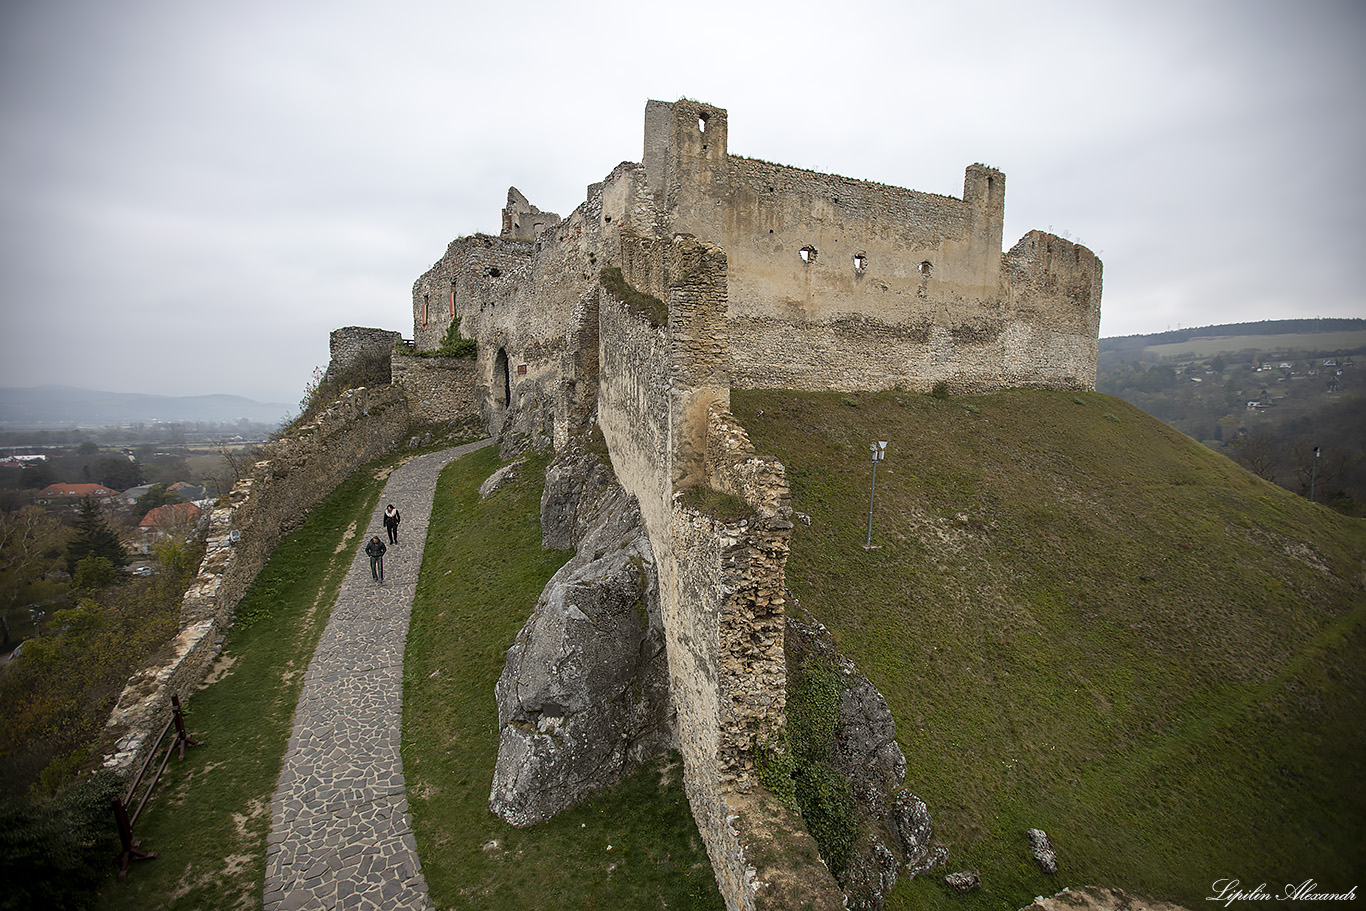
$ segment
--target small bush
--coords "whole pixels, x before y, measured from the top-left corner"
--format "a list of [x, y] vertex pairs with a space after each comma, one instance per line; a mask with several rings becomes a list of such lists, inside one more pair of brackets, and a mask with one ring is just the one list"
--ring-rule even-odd
[[860, 831], [860, 823], [850, 783], [844, 775], [831, 767], [829, 761], [839, 718], [839, 708], [845, 681], [837, 670], [822, 662], [807, 660], [791, 671], [787, 705], [789, 743], [791, 747], [793, 794], [803, 819], [831, 873], [842, 881]]
[[460, 332], [461, 317], [455, 316], [448, 328], [440, 347], [430, 354], [434, 356], [447, 357], [477, 357], [478, 347], [475, 340], [463, 337]]
[[17, 797], [0, 801], [0, 881], [7, 883], [0, 897], [0, 909], [51, 908], [78, 909], [90, 907], [97, 885], [108, 875], [111, 859], [117, 855], [119, 844], [110, 800], [119, 793], [119, 784], [113, 773], [103, 771], [75, 782], [53, 798]]
[[934, 385], [930, 394], [933, 398], [940, 399], [947, 399], [950, 392], [947, 381], [941, 380]]

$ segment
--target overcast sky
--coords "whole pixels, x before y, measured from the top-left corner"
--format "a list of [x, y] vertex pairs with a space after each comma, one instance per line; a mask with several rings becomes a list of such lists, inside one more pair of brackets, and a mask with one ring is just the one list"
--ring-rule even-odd
[[1005, 247], [1035, 227], [1083, 242], [1104, 259], [1103, 337], [1236, 321], [1315, 316], [1366, 317], [1366, 3], [1356, 0], [1077, 2], [745, 2], [630, 3], [295, 0], [119, 0], [12, 0], [0, 5], [0, 364], [0, 385], [72, 384], [119, 391], [176, 394], [230, 393], [296, 404], [315, 367], [327, 364], [329, 330], [355, 324], [411, 332], [410, 287], [458, 235], [498, 231], [507, 188], [516, 185], [535, 205], [567, 216], [619, 161], [640, 161], [645, 101], [689, 97], [728, 108], [731, 153], [959, 197], [965, 166], [979, 160], [1007, 173]]

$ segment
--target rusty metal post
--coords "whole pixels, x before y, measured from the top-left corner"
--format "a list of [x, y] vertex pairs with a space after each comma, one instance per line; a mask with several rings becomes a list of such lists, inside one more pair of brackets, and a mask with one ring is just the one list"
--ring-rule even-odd
[[173, 707], [173, 718], [177, 733], [175, 742], [179, 749], [179, 759], [184, 760], [186, 746], [192, 746], [201, 745], [201, 742], [189, 737], [186, 731], [180, 704], [177, 694], [172, 694], [171, 699]]
[[153, 852], [140, 851], [140, 841], [133, 840], [131, 824], [124, 803], [117, 797], [112, 797], [111, 801], [121, 842], [121, 852], [113, 858], [119, 866], [118, 880], [123, 881], [132, 862], [138, 860], [155, 859], [158, 855]]

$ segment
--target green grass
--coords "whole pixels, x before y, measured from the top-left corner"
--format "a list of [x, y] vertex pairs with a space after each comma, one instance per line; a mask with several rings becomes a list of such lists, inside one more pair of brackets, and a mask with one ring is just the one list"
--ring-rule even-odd
[[721, 900], [682, 790], [677, 756], [655, 763], [613, 789], [538, 826], [517, 830], [491, 814], [486, 808], [499, 737], [493, 687], [504, 665], [506, 651], [531, 612], [544, 585], [571, 553], [542, 550], [539, 511], [544, 462], [533, 458], [519, 473], [520, 479], [479, 502], [477, 487], [498, 465], [496, 449], [489, 447], [450, 465], [439, 480], [405, 656], [403, 759], [419, 852], [432, 898], [438, 907], [479, 909], [722, 908]]
[[[1007, 392], [985, 396], [860, 395], [852, 409], [837, 395], [736, 391], [731, 404], [758, 450], [786, 464], [795, 508], [812, 520], [796, 523], [786, 577], [791, 590], [887, 697], [908, 762], [907, 786], [929, 803], [939, 838], [951, 851], [948, 871], [897, 885], [888, 908], [1017, 908], [1067, 885], [1109, 884], [1199, 908], [1216, 878], [1280, 884], [1314, 877], [1323, 891], [1346, 890], [1366, 872], [1366, 704], [1365, 526], [1262, 481], [1124, 402], [1092, 393]], [[1045, 877], [1029, 858], [1024, 830], [1047, 829], [1059, 852], [1061, 873]], [[872, 550], [864, 550], [870, 474], [867, 445], [878, 438], [891, 441], [878, 474]], [[985, 888], [966, 897], [948, 892], [941, 873], [980, 869]]]
[[158, 859], [136, 863], [122, 884], [109, 877], [96, 906], [109, 911], [142, 911], [149, 908], [218, 909], [261, 907], [270, 809], [305, 671], [359, 541], [355, 529], [363, 531], [382, 491], [385, 465], [373, 463], [355, 474], [309, 514], [303, 525], [281, 543], [241, 602], [210, 683], [186, 703], [187, 728], [203, 745], [189, 749], [183, 762], [172, 758], [153, 798], [134, 828], [145, 849], [159, 854]]

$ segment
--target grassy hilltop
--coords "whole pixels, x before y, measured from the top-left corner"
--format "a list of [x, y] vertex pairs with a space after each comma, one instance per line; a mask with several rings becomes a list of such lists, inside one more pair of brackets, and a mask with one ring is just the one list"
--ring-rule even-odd
[[[1322, 892], [1347, 890], [1366, 870], [1366, 737], [1359, 719], [1366, 717], [1366, 526], [1267, 483], [1119, 399], [1096, 394], [1013, 391], [973, 397], [735, 392], [731, 404], [758, 450], [784, 461], [799, 514], [786, 578], [801, 606], [832, 629], [840, 646], [887, 697], [908, 762], [907, 785], [930, 805], [938, 838], [952, 850], [948, 870], [897, 886], [889, 908], [1017, 908], [1067, 885], [1108, 884], [1199, 907], [1218, 878], [1277, 887], [1313, 878]], [[1029, 859], [1025, 829], [1047, 829], [1058, 851], [1061, 873], [1045, 877]], [[889, 440], [887, 460], [878, 467], [872, 550], [864, 549], [869, 498], [869, 442]], [[943, 872], [980, 869], [984, 890], [958, 897], [942, 886]]]

